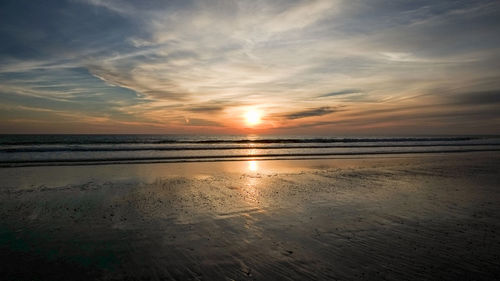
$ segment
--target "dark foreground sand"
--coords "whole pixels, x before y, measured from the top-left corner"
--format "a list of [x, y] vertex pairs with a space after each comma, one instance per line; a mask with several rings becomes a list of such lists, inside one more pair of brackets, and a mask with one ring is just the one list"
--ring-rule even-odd
[[5, 280], [252, 280], [361, 280], [494, 280], [500, 277], [500, 153], [465, 153], [349, 159], [165, 164], [56, 167], [0, 168], [0, 279]]

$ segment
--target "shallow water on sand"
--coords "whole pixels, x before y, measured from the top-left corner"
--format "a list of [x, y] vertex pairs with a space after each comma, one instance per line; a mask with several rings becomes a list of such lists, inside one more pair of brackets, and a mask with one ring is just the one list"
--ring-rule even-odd
[[205, 163], [147, 164], [91, 166], [0, 168], [0, 250], [1, 274], [12, 280], [115, 280], [128, 279], [169, 280], [229, 279], [240, 280], [366, 279], [415, 280], [429, 279], [452, 280], [462, 279], [493, 280], [500, 272], [499, 254], [500, 198], [498, 191], [500, 179], [500, 153], [467, 153], [458, 155], [431, 155], [288, 161], [245, 161]]

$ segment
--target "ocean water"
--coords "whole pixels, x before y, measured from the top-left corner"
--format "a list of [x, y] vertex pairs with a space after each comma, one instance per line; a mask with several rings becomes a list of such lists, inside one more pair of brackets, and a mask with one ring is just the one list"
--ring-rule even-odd
[[298, 136], [225, 136], [177, 135], [0, 135], [0, 167], [20, 166], [65, 165], [167, 162], [247, 160], [332, 158], [361, 155], [373, 155], [419, 153], [449, 153], [483, 151], [500, 151], [500, 136], [424, 136], [402, 137], [352, 137], [334, 136], [330, 137]]

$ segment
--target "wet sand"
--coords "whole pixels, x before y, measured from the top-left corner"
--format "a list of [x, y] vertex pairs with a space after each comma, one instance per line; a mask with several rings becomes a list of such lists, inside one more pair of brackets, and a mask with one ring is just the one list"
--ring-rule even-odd
[[500, 153], [478, 153], [412, 155], [288, 161], [237, 161], [231, 162], [8, 168], [0, 168], [0, 276], [6, 280], [333, 280], [495, 280], [500, 274]]

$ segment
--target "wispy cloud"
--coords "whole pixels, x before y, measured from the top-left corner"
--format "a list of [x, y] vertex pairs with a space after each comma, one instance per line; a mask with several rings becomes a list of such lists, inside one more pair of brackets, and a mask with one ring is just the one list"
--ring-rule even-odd
[[191, 126], [196, 126], [207, 127], [205, 126], [212, 127], [220, 127], [222, 126], [220, 123], [208, 120], [196, 118], [186, 118], [185, 121], [186, 125]]
[[[499, 3], [492, 1], [425, 1], [394, 4], [388, 0], [369, 2], [334, 0], [255, 1], [231, 0], [198, 1], [72, 0], [45, 4], [0, 4], [0, 15], [2, 19], [0, 55], [0, 101], [11, 106], [36, 107], [37, 103], [48, 109], [67, 111], [72, 110], [85, 115], [99, 117], [107, 114], [108, 122], [141, 122], [153, 128], [159, 124], [181, 132], [183, 127], [206, 126], [237, 127], [236, 122], [241, 122], [242, 111], [252, 107], [261, 108], [270, 131], [284, 125], [292, 129], [339, 125], [347, 122], [359, 128], [377, 121], [394, 124], [383, 118], [401, 108], [415, 108], [401, 114], [417, 122], [423, 113], [428, 105], [439, 104], [443, 113], [460, 116], [457, 106], [469, 106], [470, 118], [479, 118], [481, 107], [497, 104], [497, 92], [500, 87], [500, 44]], [[451, 117], [441, 117], [446, 127]], [[498, 125], [495, 118], [491, 118], [490, 125]], [[5, 115], [2, 121], [8, 121], [10, 117]]]
[[218, 105], [196, 105], [198, 106], [189, 107], [185, 109], [187, 111], [201, 113], [212, 113], [222, 111], [225, 107], [226, 106]]
[[308, 117], [321, 116], [336, 112], [339, 110], [334, 108], [328, 107], [318, 107], [320, 108], [315, 108], [286, 114], [284, 117], [291, 120], [304, 118]]
[[351, 89], [345, 89], [347, 90], [336, 91], [324, 94], [322, 94], [316, 97], [322, 98], [327, 97], [334, 97], [351, 95], [356, 94], [362, 94], [362, 92], [361, 90]]

